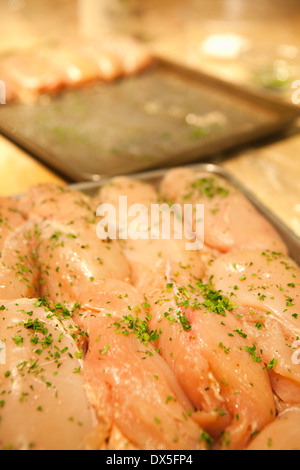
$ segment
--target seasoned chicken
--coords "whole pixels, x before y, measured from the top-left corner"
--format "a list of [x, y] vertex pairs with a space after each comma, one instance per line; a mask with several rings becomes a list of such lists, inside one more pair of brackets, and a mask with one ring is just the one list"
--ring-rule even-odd
[[14, 231], [24, 223], [25, 219], [20, 210], [19, 204], [16, 199], [2, 197], [0, 200], [0, 251], [2, 251], [7, 236], [14, 232]]
[[300, 310], [300, 297], [299, 293], [300, 277], [300, 270], [297, 264], [288, 257], [280, 252], [255, 250], [251, 251], [243, 251], [221, 256], [214, 260], [208, 268], [206, 277], [211, 278], [216, 288], [221, 290], [226, 295], [230, 296], [237, 305], [249, 307], [255, 310], [263, 311], [269, 317], [276, 319], [282, 324], [295, 330], [295, 332], [300, 332], [300, 319], [298, 314]]
[[70, 313], [58, 307], [52, 308], [43, 301], [22, 299], [11, 301], [2, 301], [0, 320], [0, 339], [6, 350], [6, 363], [0, 366], [0, 445], [1, 449], [30, 450], [83, 450], [85, 440], [96, 424], [95, 416], [87, 397], [81, 370], [85, 335], [71, 320]]
[[17, 200], [0, 199], [0, 363], [0, 384], [0, 448], [23, 449], [149, 450], [191, 450], [298, 449], [300, 392], [300, 268], [288, 255], [287, 247], [275, 230], [237, 189], [219, 176], [185, 169], [168, 171], [160, 187], [130, 178], [115, 178], [92, 197], [66, 187], [44, 185], [33, 188]]
[[32, 240], [32, 230], [34, 227], [24, 224], [8, 236], [5, 241], [1, 252], [0, 275], [0, 299], [10, 299], [35, 297], [38, 293], [38, 272]]
[[78, 224], [70, 225], [55, 221], [39, 224], [38, 245], [37, 251], [40, 275], [41, 293], [49, 297], [52, 301], [71, 302], [80, 301], [82, 297], [91, 290], [94, 282], [108, 278], [126, 281], [130, 281], [131, 272], [129, 265], [116, 240], [98, 240], [96, 233], [96, 226], [92, 224]]
[[147, 315], [148, 307], [141, 300], [141, 296], [129, 285], [121, 282], [107, 281], [98, 284], [92, 295], [92, 300], [80, 310], [75, 319], [88, 334], [89, 340], [87, 353], [84, 359], [83, 372], [92, 402], [99, 416], [109, 421], [110, 425], [116, 425], [123, 435], [138, 449], [205, 449], [204, 431], [190, 418], [191, 406], [181, 389], [171, 371], [151, 343], [152, 337], [157, 333], [149, 330]]
[[71, 191], [69, 188], [50, 183], [35, 186], [29, 189], [20, 199], [18, 207], [20, 211], [25, 217], [35, 221], [40, 220], [54, 220], [63, 222], [70, 226], [74, 225], [76, 221], [83, 221], [92, 223], [96, 223], [95, 214], [95, 208], [92, 204], [92, 199], [83, 193], [76, 191]]
[[287, 248], [279, 235], [271, 225], [254, 207], [243, 194], [221, 177], [202, 172], [196, 172], [192, 170], [179, 168], [168, 172], [161, 184], [161, 194], [165, 199], [183, 204], [205, 204], [205, 245], [221, 252], [228, 252], [246, 249], [269, 249], [273, 251], [280, 251], [287, 254]]
[[34, 249], [37, 254], [36, 265], [39, 271], [39, 295], [48, 295], [53, 301], [68, 302], [74, 302], [80, 298], [80, 293], [88, 290], [94, 280], [101, 279], [108, 277], [125, 280], [130, 280], [130, 269], [126, 259], [116, 241], [108, 239], [102, 241], [97, 238], [95, 212], [92, 199], [79, 192], [55, 185], [42, 185], [29, 190], [21, 199], [19, 205], [21, 212], [28, 218], [32, 228]]
[[197, 411], [197, 420], [215, 437], [219, 437], [221, 448], [237, 449], [246, 445], [252, 433], [260, 430], [275, 418], [275, 404], [268, 375], [263, 364], [253, 361], [249, 349], [252, 345], [240, 332], [240, 324], [232, 314], [232, 304], [227, 297], [219, 297], [217, 292], [199, 282], [193, 285], [190, 279], [186, 285], [178, 285], [175, 279], [169, 279], [163, 292], [154, 292], [145, 297], [151, 306], [151, 328], [160, 330], [157, 346], [172, 369], [186, 393], [192, 401]]
[[[111, 204], [115, 209], [118, 233], [120, 244], [132, 268], [132, 283], [141, 289], [145, 289], [149, 285], [160, 284], [165, 278], [167, 272], [172, 272], [179, 276], [187, 271], [192, 273], [197, 277], [203, 276], [205, 269], [205, 263], [211, 256], [211, 252], [187, 249], [187, 245], [195, 242], [195, 237], [188, 240], [182, 226], [182, 218], [175, 211], [171, 211], [168, 205], [162, 201], [159, 194], [152, 185], [129, 178], [119, 177], [113, 179], [111, 184], [103, 187], [96, 199], [99, 204]], [[155, 211], [151, 210], [155, 205]], [[126, 202], [122, 201], [126, 197]]]
[[5, 299], [12, 299], [35, 296], [37, 293], [37, 284], [38, 274], [34, 259], [33, 246], [31, 240], [32, 235], [19, 208], [18, 200], [6, 198], [1, 198], [0, 203], [0, 254], [1, 258], [0, 269], [0, 298]]
[[112, 278], [129, 281], [131, 274], [129, 265], [117, 241], [109, 239], [99, 240], [97, 236], [95, 201], [78, 191], [72, 191], [67, 188], [54, 185], [41, 185], [30, 190], [21, 198], [19, 206], [24, 215], [29, 218], [34, 234], [34, 244], [37, 255], [36, 265], [39, 271], [40, 295], [47, 295], [52, 301], [71, 302], [79, 301], [82, 295], [89, 291], [94, 281], [107, 278]]
[[207, 274], [212, 280], [216, 289], [229, 296], [236, 305], [235, 313], [243, 324], [244, 331], [252, 341], [257, 350], [258, 354], [269, 367], [272, 378], [272, 385], [283, 401], [300, 403], [300, 367], [294, 360], [294, 349], [300, 333], [300, 298], [299, 294], [300, 276], [299, 267], [288, 257], [280, 253], [268, 251], [247, 251], [224, 255], [215, 260], [208, 270]]

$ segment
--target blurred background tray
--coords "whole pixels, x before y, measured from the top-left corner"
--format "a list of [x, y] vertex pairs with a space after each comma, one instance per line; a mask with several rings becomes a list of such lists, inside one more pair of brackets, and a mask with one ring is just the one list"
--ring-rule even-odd
[[43, 97], [37, 103], [29, 104], [14, 103], [0, 108], [0, 132], [41, 161], [73, 181], [97, 181], [101, 178], [200, 161], [218, 153], [274, 135], [288, 127], [299, 115], [298, 108], [256, 92], [247, 91], [208, 75], [159, 59], [154, 66], [140, 75], [109, 84], [100, 84], [65, 92], [53, 98]]

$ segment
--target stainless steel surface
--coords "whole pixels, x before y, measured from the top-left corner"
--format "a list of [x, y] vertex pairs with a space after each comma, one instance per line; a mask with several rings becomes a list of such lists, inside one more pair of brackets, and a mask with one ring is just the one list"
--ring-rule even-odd
[[154, 66], [140, 75], [106, 85], [101, 84], [63, 93], [52, 99], [41, 100], [35, 104], [27, 105], [18, 103], [0, 107], [0, 132], [60, 173], [75, 181], [97, 181], [104, 177], [202, 161], [212, 156], [277, 133], [291, 125], [299, 115], [300, 110], [295, 107], [256, 93], [249, 92], [202, 73], [190, 70], [159, 59]]
[[[300, 265], [300, 238], [296, 235], [273, 213], [267, 208], [249, 191], [229, 173], [223, 168], [214, 164], [196, 164], [186, 166], [197, 171], [205, 171], [222, 177], [237, 187], [249, 200], [264, 217], [272, 224], [283, 239], [288, 247], [290, 256]], [[148, 182], [157, 187], [162, 179], [165, 175], [168, 169], [164, 169], [160, 170], [150, 171], [126, 176], [134, 178], [139, 180]], [[70, 185], [70, 188], [85, 192], [90, 195], [94, 194], [103, 186], [111, 182], [111, 178], [109, 178], [96, 183], [97, 182], [77, 183], [79, 184]]]

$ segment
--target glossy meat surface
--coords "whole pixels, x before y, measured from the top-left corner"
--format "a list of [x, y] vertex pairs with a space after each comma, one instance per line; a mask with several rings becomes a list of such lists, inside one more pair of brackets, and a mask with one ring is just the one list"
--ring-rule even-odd
[[262, 217], [243, 194], [221, 177], [193, 171], [188, 169], [176, 169], [169, 172], [161, 183], [161, 192], [163, 197], [169, 200], [181, 203], [205, 204], [205, 243], [208, 247], [216, 249], [222, 252], [227, 252], [248, 249], [269, 249], [273, 251], [281, 251], [287, 254], [287, 248], [275, 230], [267, 220]]
[[79, 38], [71, 38], [56, 39], [20, 52], [13, 52], [0, 58], [1, 76], [7, 85], [7, 102], [17, 99], [26, 102], [37, 101], [42, 94], [52, 95], [62, 90], [82, 87], [88, 84], [113, 82], [118, 79], [130, 76], [138, 73], [152, 64], [152, 58], [146, 48], [133, 39], [121, 36], [105, 36], [96, 41], [90, 41]]
[[24, 297], [31, 297], [37, 295], [37, 286], [38, 274], [33, 254], [32, 237], [31, 229], [27, 224], [17, 201], [13, 199], [1, 198], [0, 203], [0, 254], [1, 258], [0, 269], [0, 298], [5, 299], [12, 299]]
[[111, 281], [98, 284], [95, 294], [88, 306], [84, 306], [77, 319], [89, 336], [89, 347], [84, 360], [84, 376], [97, 413], [105, 418], [111, 425], [115, 424], [131, 443], [141, 449], [198, 449], [205, 448], [205, 442], [201, 442], [202, 430], [199, 425], [190, 418], [191, 408], [189, 401], [178, 384], [172, 372], [150, 342], [151, 334], [147, 319], [147, 308], [140, 301], [140, 296], [130, 285], [119, 282]]
[[[160, 186], [125, 177], [115, 178], [92, 196], [52, 184], [33, 187], [19, 199], [1, 199], [0, 204], [1, 219], [0, 230], [0, 363], [3, 358], [3, 345], [6, 351], [5, 364], [0, 365], [0, 448], [115, 450], [237, 450], [298, 448], [300, 392], [300, 273], [299, 266], [289, 257], [287, 247], [274, 229], [236, 188], [222, 178], [208, 173], [195, 173], [187, 168], [168, 171]], [[203, 219], [195, 209], [195, 204], [204, 204], [204, 243], [195, 250], [190, 247], [191, 242], [201, 243]], [[192, 213], [184, 212], [185, 204], [192, 206]], [[154, 217], [153, 207], [160, 209], [158, 217]], [[108, 212], [113, 215], [113, 224], [108, 223]]]
[[[152, 185], [129, 178], [113, 178], [112, 183], [102, 188], [97, 198], [99, 204], [112, 204], [116, 209], [117, 226], [119, 230], [120, 244], [130, 264], [132, 272], [132, 282], [136, 287], [147, 290], [148, 284], [154, 285], [164, 283], [166, 273], [176, 273], [178, 277], [187, 270], [197, 277], [201, 277], [205, 270], [205, 263], [210, 255], [207, 251], [190, 251], [186, 249], [187, 243], [194, 241], [187, 239], [182, 228], [182, 219], [174, 212], [169, 212], [169, 207]], [[129, 211], [137, 205], [137, 211], [132, 210], [132, 216], [124, 223], [124, 212], [119, 211], [124, 207], [120, 203], [120, 199], [127, 196], [126, 207]], [[152, 206], [161, 207], [158, 218], [154, 218], [152, 211]], [[148, 212], [136, 223], [136, 216], [140, 217], [139, 213], [144, 214], [138, 206], [142, 206]], [[133, 239], [130, 231], [132, 227], [136, 228], [137, 238]], [[165, 227], [170, 227], [169, 231], [164, 231]]]
[[65, 312], [57, 308], [51, 311], [36, 300], [19, 299], [21, 300], [5, 301], [1, 307], [0, 335], [6, 350], [6, 365], [0, 365], [1, 414], [0, 435], [0, 445], [1, 449], [42, 450], [78, 450], [83, 448], [85, 440], [94, 427], [95, 417], [86, 394], [84, 382], [80, 372], [82, 365], [80, 357], [82, 348], [81, 343], [84, 339], [80, 331]]
[[216, 288], [232, 298], [236, 305], [235, 312], [243, 325], [243, 330], [252, 341], [264, 362], [270, 366], [273, 388], [283, 401], [293, 403], [298, 402], [300, 389], [300, 370], [295, 355], [298, 346], [300, 301], [299, 293], [300, 277], [299, 267], [288, 257], [280, 253], [268, 251], [263, 252], [259, 251], [250, 251], [222, 256], [213, 262], [207, 273], [212, 278]]
[[[196, 419], [208, 429], [211, 434], [218, 438], [221, 448], [237, 449], [245, 446], [253, 433], [257, 432], [274, 419], [275, 413], [275, 404], [268, 375], [263, 364], [255, 362], [246, 350], [253, 345], [245, 338], [240, 335], [241, 326], [231, 313], [231, 303], [228, 299], [222, 298], [224, 306], [219, 314], [214, 303], [207, 302], [206, 286], [201, 284], [191, 285], [191, 281], [185, 285], [180, 285], [170, 279], [164, 292], [154, 293], [147, 298], [152, 307], [151, 327], [162, 330], [157, 343], [165, 359], [170, 365], [187, 395], [192, 401], [196, 410]], [[209, 297], [217, 293], [209, 290]]]

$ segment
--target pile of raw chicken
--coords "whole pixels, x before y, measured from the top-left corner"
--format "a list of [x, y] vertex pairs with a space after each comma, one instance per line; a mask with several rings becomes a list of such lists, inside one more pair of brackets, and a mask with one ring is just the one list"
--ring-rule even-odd
[[0, 79], [6, 83], [6, 97], [7, 103], [16, 100], [24, 102], [34, 102], [42, 95], [52, 95], [66, 89], [71, 89], [98, 82], [108, 83], [123, 77], [127, 77], [138, 73], [152, 64], [152, 58], [144, 46], [130, 37], [113, 35], [104, 35], [101, 39], [93, 41], [84, 39], [68, 38], [55, 39], [28, 49], [7, 53], [0, 58]]
[[[218, 176], [180, 168], [168, 172], [158, 188], [143, 182], [119, 176], [92, 197], [68, 188], [49, 185], [34, 187], [19, 199], [1, 199], [0, 339], [5, 347], [6, 363], [0, 366], [0, 445], [1, 449], [180, 450], [300, 449], [300, 366], [297, 360], [297, 343], [300, 331], [300, 271], [278, 234], [237, 189]], [[128, 196], [128, 207], [135, 202], [149, 206], [158, 202], [205, 203], [205, 247], [198, 251], [186, 251], [186, 240], [125, 240], [99, 239], [95, 232], [100, 219], [96, 215], [97, 207], [104, 202], [118, 206], [119, 196]]]

